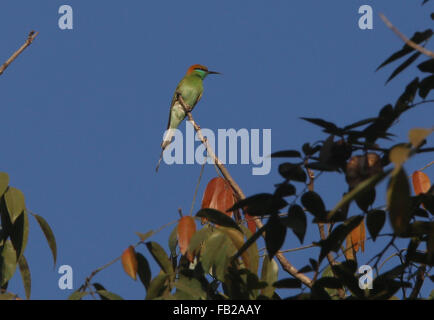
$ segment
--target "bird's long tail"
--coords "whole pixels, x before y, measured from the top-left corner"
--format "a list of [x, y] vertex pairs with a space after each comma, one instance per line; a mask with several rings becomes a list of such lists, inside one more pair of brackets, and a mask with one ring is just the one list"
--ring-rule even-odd
[[163, 157], [163, 153], [166, 148], [171, 142], [172, 138], [174, 134], [173, 129], [169, 128], [165, 133], [162, 144], [161, 145], [162, 150], [160, 156], [159, 160], [156, 167], [156, 172], [158, 172], [159, 167], [161, 163]]
[[163, 156], [164, 149], [162, 149], [159, 160], [156, 167], [156, 172], [158, 172], [159, 167], [161, 163]]

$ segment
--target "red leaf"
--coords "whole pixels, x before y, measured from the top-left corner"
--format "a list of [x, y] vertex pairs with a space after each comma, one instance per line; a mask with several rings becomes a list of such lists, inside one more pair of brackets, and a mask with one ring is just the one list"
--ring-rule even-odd
[[424, 173], [420, 171], [417, 170], [413, 172], [412, 177], [413, 186], [415, 194], [415, 195], [419, 195], [419, 194], [428, 192], [431, 186], [430, 180], [428, 176]]
[[256, 218], [251, 216], [247, 213], [245, 213], [245, 220], [246, 218], [248, 228], [252, 233], [253, 235], [256, 231], [256, 224], [254, 220]]
[[[185, 216], [180, 219], [178, 224], [177, 231], [178, 241], [181, 253], [183, 255], [186, 253], [192, 236], [193, 236], [196, 231], [196, 225], [194, 219], [190, 216]], [[187, 255], [188, 260], [191, 262], [193, 261], [193, 255], [189, 253]]]
[[136, 254], [133, 246], [129, 246], [123, 253], [121, 257], [122, 265], [124, 269], [124, 270], [129, 276], [135, 280], [136, 280], [137, 273], [138, 269], [138, 263], [136, 258]]
[[233, 212], [226, 212], [226, 210], [233, 206], [235, 202], [232, 189], [225, 179], [220, 177], [216, 177], [211, 180], [206, 187], [202, 201], [202, 209], [206, 208], [210, 208], [221, 211], [231, 217], [233, 216]]

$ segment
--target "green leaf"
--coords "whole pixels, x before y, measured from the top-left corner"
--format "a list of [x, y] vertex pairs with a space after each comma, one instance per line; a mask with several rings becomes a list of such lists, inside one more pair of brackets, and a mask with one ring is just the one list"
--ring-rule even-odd
[[0, 286], [5, 285], [13, 276], [16, 270], [17, 265], [17, 261], [16, 252], [10, 240], [7, 240], [1, 248], [0, 246]]
[[68, 300], [80, 300], [86, 296], [87, 294], [88, 296], [88, 292], [76, 291], [72, 293], [68, 298]]
[[[259, 254], [257, 244], [255, 240], [247, 249], [247, 253], [249, 258], [249, 264], [248, 268], [252, 273], [256, 275], [258, 273], [259, 263]], [[252, 237], [252, 233], [249, 229], [242, 225], [240, 225], [241, 228], [247, 239], [249, 239]]]
[[337, 252], [339, 250], [342, 243], [346, 238], [349, 233], [355, 228], [360, 225], [360, 224], [363, 219], [363, 215], [358, 215], [352, 217], [348, 219], [342, 224], [338, 225], [329, 235], [325, 240], [321, 240], [319, 243], [321, 247], [320, 256], [320, 261], [331, 251]]
[[312, 270], [318, 270], [318, 268], [319, 266], [317, 261], [311, 258], [309, 258], [309, 260]]
[[307, 265], [298, 270], [299, 273], [306, 273], [314, 271], [315, 270], [311, 267], [313, 266]]
[[320, 145], [314, 146], [316, 147], [311, 147], [309, 143], [304, 143], [302, 147], [302, 150], [306, 156], [311, 156], [315, 154], [316, 152], [320, 151], [321, 147]]
[[[217, 225], [223, 226], [225, 227], [234, 228], [240, 231], [241, 231], [237, 223], [231, 218], [225, 214], [217, 210], [209, 208], [205, 208], [198, 211], [196, 215], [197, 217], [206, 218], [211, 222]], [[230, 209], [226, 212], [232, 211], [235, 209]]]
[[37, 214], [32, 214], [35, 218], [44, 234], [51, 251], [53, 257], [54, 265], [56, 265], [57, 257], [57, 246], [54, 234], [52, 230], [49, 225], [44, 218]]
[[382, 210], [373, 210], [369, 212], [368, 211], [366, 222], [368, 231], [375, 242], [377, 236], [383, 227], [386, 219], [386, 212]]
[[140, 280], [146, 289], [150, 288], [149, 287], [152, 275], [151, 274], [151, 270], [148, 262], [146, 258], [140, 253], [136, 252], [136, 257], [138, 264], [138, 268], [137, 272]]
[[387, 199], [389, 214], [390, 221], [396, 235], [403, 236], [408, 231], [410, 219], [412, 218], [411, 206], [410, 189], [408, 180], [405, 172], [402, 166], [397, 173], [393, 176], [392, 176], [390, 184], [387, 191]]
[[214, 264], [218, 253], [221, 253], [221, 249], [224, 243], [227, 239], [224, 234], [215, 230], [207, 239], [204, 244], [201, 252], [200, 261], [205, 272], [208, 273], [210, 269]]
[[123, 298], [116, 294], [106, 290], [96, 290], [97, 293], [101, 298], [103, 301], [105, 297], [106, 300], [123, 300]]
[[0, 301], [7, 300], [16, 300], [17, 297], [18, 296], [12, 293], [3, 293], [5, 294], [0, 294]]
[[206, 226], [194, 233], [190, 240], [188, 251], [189, 252], [193, 254], [198, 252], [202, 244], [211, 236], [212, 232], [212, 228], [210, 226]]
[[207, 296], [206, 292], [204, 290], [200, 281], [194, 278], [189, 278], [185, 276], [181, 276], [179, 280], [175, 282], [175, 287], [179, 290], [184, 292], [191, 296], [195, 299], [197, 300], [199, 299], [204, 300], [208, 297]]
[[4, 197], [7, 209], [10, 219], [11, 223], [13, 224], [18, 217], [22, 214], [25, 209], [25, 201], [23, 193], [20, 190], [13, 187], [11, 187], [5, 192]]
[[359, 298], [364, 298], [364, 291], [359, 287], [359, 283], [358, 279], [355, 275], [355, 269], [356, 263], [352, 260], [350, 260], [345, 262], [334, 265], [332, 269], [336, 276], [341, 282], [344, 286], [348, 288], [352, 294]]
[[[388, 64], [414, 51], [414, 49], [406, 44], [405, 44], [402, 49], [394, 53], [379, 66], [376, 71]], [[421, 32], [417, 32], [409, 39], [418, 44], [428, 39], [432, 36], [432, 31], [429, 29], [425, 30], [427, 31]]]
[[425, 61], [421, 63], [417, 66], [420, 71], [430, 73], [434, 73], [434, 59], [430, 58], [431, 59], [425, 60]]
[[178, 225], [176, 225], [172, 231], [169, 237], [169, 241], [168, 243], [170, 252], [172, 257], [175, 257], [177, 254], [176, 249], [178, 242], [178, 235], [177, 231]]
[[419, 88], [419, 96], [423, 99], [425, 99], [429, 93], [430, 91], [434, 89], [434, 75], [431, 75], [421, 80]]
[[280, 175], [284, 178], [288, 180], [296, 181], [305, 183], [304, 182], [306, 181], [307, 177], [306, 173], [303, 169], [299, 164], [294, 164], [286, 162], [287, 163], [284, 163], [280, 164], [278, 170]]
[[409, 104], [413, 101], [416, 95], [416, 93], [419, 88], [419, 78], [417, 77], [407, 85], [405, 90], [403, 94], [399, 97], [395, 105], [395, 112], [396, 116], [398, 116], [410, 108]]
[[275, 288], [273, 285], [278, 279], [278, 266], [274, 259], [270, 259], [268, 256], [265, 256], [263, 260], [262, 270], [261, 275], [261, 280], [267, 283], [269, 285], [261, 291], [261, 294], [269, 298], [272, 298], [275, 290]]
[[293, 289], [297, 288], [301, 288], [301, 281], [297, 279], [293, 278], [287, 278], [276, 281], [277, 282], [273, 283], [273, 287], [278, 288], [293, 288]]
[[421, 54], [418, 50], [400, 65], [395, 69], [386, 82], [386, 84], [390, 81], [400, 73], [404, 70], [420, 56]]
[[242, 209], [249, 213], [250, 216], [262, 216], [267, 214], [276, 213], [281, 209], [287, 205], [287, 202], [281, 198], [275, 196], [271, 194], [265, 193], [261, 193], [249, 197], [245, 199], [239, 201], [231, 208], [227, 210], [227, 212], [232, 211], [239, 209]]
[[293, 205], [289, 208], [288, 213], [288, 217], [284, 218], [281, 220], [283, 224], [292, 229], [292, 230], [299, 240], [301, 244], [302, 243], [303, 243], [306, 232], [307, 226], [307, 221], [305, 213], [303, 209], [298, 205]]
[[334, 135], [330, 135], [324, 142], [321, 148], [319, 158], [319, 162], [322, 163], [326, 164], [331, 165], [329, 162], [333, 155], [334, 137]]
[[168, 287], [166, 283], [170, 275], [166, 274], [159, 274], [152, 280], [147, 291], [146, 300], [150, 300], [161, 297], [161, 296], [167, 288]]
[[283, 225], [280, 219], [277, 215], [273, 215], [268, 219], [265, 237], [265, 242], [267, 251], [271, 260], [282, 246], [284, 242], [286, 235], [287, 229], [284, 224]]
[[326, 213], [326, 211], [324, 203], [321, 198], [316, 192], [312, 191], [307, 191], [309, 192], [304, 193], [302, 197], [301, 196], [301, 201], [304, 207], [316, 217], [320, 218], [324, 218]]
[[9, 184], [9, 178], [8, 174], [4, 172], [0, 172], [0, 197], [3, 196], [3, 195], [7, 189], [7, 188]]
[[343, 207], [349, 204], [353, 200], [361, 193], [366, 191], [367, 189], [372, 188], [385, 178], [392, 170], [390, 169], [383, 172], [381, 172], [365, 180], [359, 184], [342, 198], [332, 211], [330, 211], [328, 215], [328, 219], [330, 219]]
[[272, 153], [271, 156], [273, 158], [278, 158], [282, 157], [287, 158], [292, 158], [296, 157], [301, 158], [301, 155], [299, 151], [293, 150], [284, 150], [286, 151], [281, 151]]
[[217, 232], [223, 234], [223, 241], [221, 247], [217, 249], [218, 250], [210, 253], [215, 255], [213, 262], [213, 276], [217, 279], [223, 282], [227, 274], [230, 261], [230, 257], [236, 253], [236, 248], [230, 238], [221, 232]]
[[375, 200], [376, 195], [376, 191], [375, 188], [370, 188], [372, 189], [368, 189], [364, 192], [361, 192], [355, 199], [357, 205], [363, 212], [367, 212], [369, 208], [373, 203]]
[[12, 243], [16, 251], [18, 260], [21, 257], [27, 245], [29, 228], [28, 215], [25, 210], [16, 220], [12, 227], [12, 231], [10, 235]]
[[[321, 283], [319, 283], [318, 288], [320, 288], [325, 291], [328, 296], [330, 296], [326, 299], [332, 298], [337, 299], [338, 295], [338, 291], [337, 289], [329, 288], [322, 286]], [[335, 277], [332, 269], [330, 263], [325, 269], [322, 274], [322, 278], [324, 278]]]
[[301, 117], [301, 119], [309, 122], [321, 127], [325, 129], [324, 131], [330, 133], [335, 133], [339, 131], [339, 128], [333, 123], [326, 121], [322, 119], [316, 118], [307, 118]]
[[21, 276], [25, 291], [26, 299], [30, 299], [31, 291], [31, 276], [29, 267], [26, 258], [22, 255], [21, 255], [18, 261], [19, 268]]
[[363, 120], [355, 122], [355, 123], [349, 125], [344, 127], [343, 130], [347, 131], [367, 124], [374, 122], [374, 121], [378, 119], [376, 117], [372, 117], [372, 118], [363, 119]]
[[[106, 290], [104, 286], [99, 283], [95, 283], [91, 284], [93, 285], [96, 291], [101, 290], [101, 291]], [[99, 295], [101, 300], [109, 300], [109, 299], [103, 296]]]
[[334, 277], [323, 277], [317, 280], [317, 285], [324, 288], [334, 289], [338, 289], [342, 288], [342, 284], [340, 280]]
[[164, 250], [158, 243], [154, 242], [147, 242], [146, 245], [151, 254], [162, 270], [164, 272], [167, 274], [171, 274], [174, 272], [172, 264], [169, 258]]
[[291, 184], [285, 182], [278, 185], [274, 193], [275, 196], [281, 198], [291, 196], [296, 194], [296, 188]]
[[244, 252], [246, 250], [253, 244], [256, 243], [256, 240], [259, 239], [263, 232], [266, 230], [267, 226], [268, 225], [264, 225], [258, 230], [250, 237], [247, 240], [234, 256], [233, 259], [236, 259], [241, 256]]

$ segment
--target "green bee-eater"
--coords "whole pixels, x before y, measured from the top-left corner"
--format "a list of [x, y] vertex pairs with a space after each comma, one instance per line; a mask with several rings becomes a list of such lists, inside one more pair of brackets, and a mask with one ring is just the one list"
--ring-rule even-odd
[[208, 74], [219, 74], [219, 72], [209, 71], [204, 65], [196, 64], [189, 67], [186, 74], [177, 86], [172, 99], [169, 116], [169, 119], [166, 132], [161, 145], [162, 151], [156, 169], [157, 172], [162, 159], [163, 153], [166, 148], [170, 143], [174, 134], [174, 130], [178, 128], [179, 124], [183, 121], [186, 116], [185, 110], [184, 109], [178, 100], [178, 95], [181, 95], [185, 104], [193, 109], [202, 96], [203, 90], [203, 81]]

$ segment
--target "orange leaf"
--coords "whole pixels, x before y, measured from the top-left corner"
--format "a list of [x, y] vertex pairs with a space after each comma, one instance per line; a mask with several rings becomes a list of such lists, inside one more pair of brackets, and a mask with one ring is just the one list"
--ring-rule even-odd
[[360, 231], [360, 226], [357, 226], [351, 233], [351, 239], [354, 251], [357, 252], [358, 252], [359, 247]]
[[351, 240], [353, 248], [356, 253], [359, 249], [359, 245], [361, 247], [361, 251], [364, 252], [364, 246], [366, 238], [366, 234], [364, 220], [362, 220], [359, 226], [356, 227], [351, 233]]
[[428, 192], [431, 186], [430, 180], [428, 176], [424, 173], [420, 171], [417, 170], [413, 172], [412, 177], [413, 186], [415, 194], [415, 195], [419, 195], [419, 194]]
[[248, 228], [252, 233], [253, 235], [256, 231], [256, 224], [254, 220], [256, 218], [251, 216], [247, 213], [245, 213], [245, 220], [246, 218]]
[[360, 239], [361, 249], [363, 253], [365, 250], [366, 231], [365, 226], [364, 220], [363, 219], [360, 225], [361, 232], [360, 233]]
[[[196, 225], [194, 219], [190, 216], [185, 216], [180, 219], [178, 224], [177, 231], [178, 241], [181, 253], [183, 255], [186, 253], [192, 236], [193, 236], [196, 231]], [[187, 255], [188, 260], [191, 262], [193, 261], [193, 256], [190, 252]]]
[[125, 272], [132, 278], [136, 280], [137, 273], [138, 269], [138, 263], [136, 258], [136, 254], [133, 246], [130, 245], [123, 253], [121, 257], [122, 264]]
[[231, 217], [233, 216], [233, 212], [227, 212], [225, 211], [234, 205], [235, 201], [232, 189], [225, 179], [220, 177], [218, 177], [211, 179], [205, 190], [202, 201], [202, 209], [206, 208], [210, 208], [218, 210], [226, 214]]

